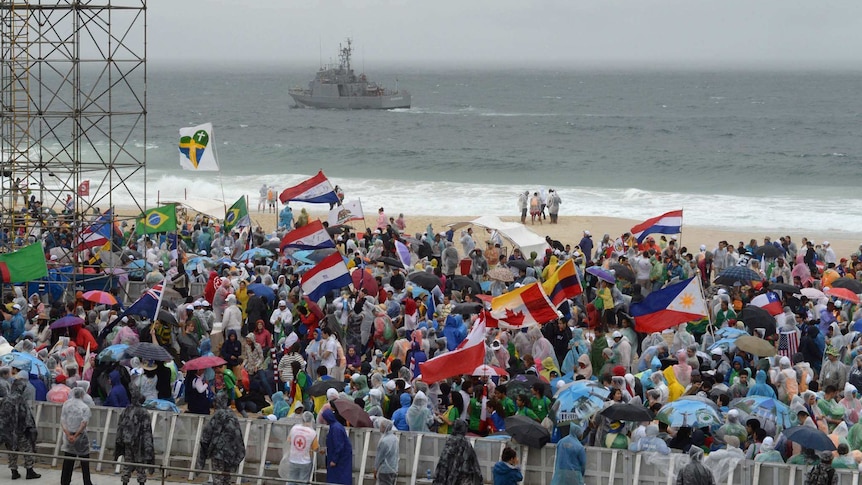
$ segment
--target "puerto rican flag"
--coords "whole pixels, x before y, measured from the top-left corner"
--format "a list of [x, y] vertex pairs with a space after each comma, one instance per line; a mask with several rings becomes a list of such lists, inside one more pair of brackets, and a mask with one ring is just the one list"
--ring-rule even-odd
[[643, 242], [649, 234], [680, 234], [681, 230], [683, 214], [683, 210], [675, 210], [647, 220], [631, 228], [632, 235], [636, 238], [639, 244]]
[[104, 246], [110, 242], [112, 227], [112, 214], [110, 209], [99, 217], [80, 233], [75, 250], [79, 252], [85, 249], [89, 249]]
[[287, 188], [280, 194], [279, 198], [282, 203], [286, 203], [290, 201], [295, 201], [311, 203], [339, 203], [340, 201], [332, 185], [321, 170], [316, 175], [292, 187]]
[[675, 325], [701, 319], [708, 315], [706, 304], [696, 277], [673, 284], [651, 293], [640, 303], [632, 304], [629, 312], [634, 318], [636, 331], [643, 333], [659, 332]]
[[750, 303], [767, 311], [773, 316], [783, 313], [783, 306], [778, 296], [773, 292], [770, 291], [765, 293], [755, 296]]
[[352, 280], [348, 270], [340, 253], [336, 252], [323, 259], [313, 268], [302, 275], [301, 280], [301, 287], [304, 293], [313, 301], [317, 301], [327, 293], [333, 290], [338, 290], [351, 284]]
[[484, 319], [478, 319], [465, 339], [456, 349], [419, 364], [422, 381], [431, 384], [452, 377], [464, 374], [470, 374], [478, 367], [484, 363], [486, 348], [484, 341], [486, 325]]
[[324, 226], [318, 219], [300, 228], [288, 232], [282, 239], [279, 248], [283, 251], [288, 248], [307, 250], [311, 250], [327, 248], [335, 248], [335, 244]]

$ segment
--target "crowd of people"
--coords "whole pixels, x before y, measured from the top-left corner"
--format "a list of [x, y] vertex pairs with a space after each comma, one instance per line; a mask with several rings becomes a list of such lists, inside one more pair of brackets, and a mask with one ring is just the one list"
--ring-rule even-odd
[[[164, 236], [136, 237], [131, 226], [121, 242], [124, 254], [147, 262], [140, 278], [151, 288], [177, 292], [153, 321], [125, 313], [123, 306], [87, 301], [80, 292], [67, 300], [53, 300], [15, 288], [4, 300], [0, 355], [11, 355], [0, 375], [0, 439], [10, 450], [33, 451], [36, 428], [27, 402], [37, 400], [63, 403], [64, 460], [62, 484], [70, 484], [75, 458], [90, 454], [87, 425], [92, 405], [123, 407], [114, 454], [129, 463], [153, 464], [152, 438], [144, 409], [153, 408], [212, 415], [201, 438], [200, 468], [209, 458], [221, 484], [245, 457], [237, 415], [292, 420], [281, 476], [301, 482], [309, 479], [316, 452], [324, 455], [328, 483], [351, 483], [354, 455], [345, 427], [358, 426], [343, 413], [342, 400], [357, 405], [381, 434], [373, 470], [379, 484], [394, 484], [398, 473], [398, 431], [449, 435], [432, 476], [435, 484], [483, 483], [482, 471], [467, 436], [506, 433], [506, 417], [524, 416], [546, 430], [557, 446], [554, 483], [582, 483], [587, 467], [584, 445], [662, 454], [685, 452], [693, 458], [679, 474], [680, 483], [711, 483], [713, 473], [700, 460], [751, 460], [809, 465], [811, 477], [834, 476], [834, 468], [855, 468], [862, 457], [859, 388], [862, 383], [862, 357], [855, 323], [862, 318], [858, 303], [821, 294], [836, 277], [859, 281], [861, 251], [838, 260], [828, 245], [803, 240], [799, 249], [789, 236], [734, 246], [722, 240], [714, 250], [679, 247], [675, 236], [654, 235], [639, 243], [628, 233], [594, 242], [589, 231], [568, 244], [549, 238], [546, 253], [525, 255], [493, 232], [483, 244], [471, 230], [407, 234], [403, 215], [396, 221], [380, 209], [377, 228], [355, 233], [348, 229], [332, 232], [350, 270], [366, 272], [372, 284], [344, 287], [314, 302], [301, 292], [301, 274], [313, 266], [288, 252], [239, 260], [248, 247], [263, 247], [300, 225], [286, 204], [276, 233], [268, 235], [260, 228], [223, 232], [203, 216], [185, 221], [176, 252]], [[485, 337], [485, 364], [501, 369], [500, 376], [457, 375], [435, 383], [422, 380], [421, 363], [456, 350], [479, 319], [490, 298], [549, 277], [558, 265], [573, 259], [584, 293], [559, 305], [559, 319], [525, 329], [488, 328]], [[705, 319], [651, 334], [640, 333], [629, 308], [669, 284], [692, 277], [700, 277], [711, 314]], [[607, 400], [589, 414], [562, 421], [558, 395], [582, 379], [607, 391]], [[724, 420], [695, 427], [671, 425], [661, 411], [675, 401], [699, 397]], [[754, 333], [738, 316], [759, 295], [770, 294], [782, 306], [772, 329]], [[782, 431], [797, 425], [822, 431], [835, 442], [837, 451], [818, 453], [788, 438]], [[515, 449], [506, 447], [493, 469], [494, 483], [511, 484], [523, 479]], [[130, 345], [151, 342], [168, 351], [169, 361], [99, 353], [117, 345]], [[728, 336], [752, 333], [774, 347], [773, 357], [762, 358], [738, 348]], [[635, 422], [605, 418], [603, 410], [625, 402], [646, 409], [654, 419]], [[714, 284], [715, 277], [735, 265], [750, 268], [758, 278], [726, 286]], [[738, 407], [741, 398], [771, 398], [790, 410], [767, 412]], [[183, 373], [183, 364], [201, 357], [220, 357], [223, 363]], [[146, 480], [145, 468], [126, 465], [122, 482]], [[612, 284], [585, 270], [598, 265], [618, 275]], [[400, 264], [395, 241], [410, 248], [410, 265]], [[82, 324], [56, 328], [52, 323], [69, 316], [80, 316]], [[317, 443], [314, 426], [328, 424], [326, 443]], [[31, 457], [23, 457], [28, 478], [37, 478]], [[416, 274], [437, 279], [431, 287], [419, 285]], [[510, 270], [511, 278], [489, 279], [499, 269]], [[9, 455], [13, 478], [19, 477], [15, 455]], [[81, 462], [85, 485], [90, 481], [86, 462]], [[205, 285], [201, 294], [193, 294], [194, 282]], [[461, 260], [471, 261], [463, 276]], [[559, 198], [546, 206], [559, 209]]]

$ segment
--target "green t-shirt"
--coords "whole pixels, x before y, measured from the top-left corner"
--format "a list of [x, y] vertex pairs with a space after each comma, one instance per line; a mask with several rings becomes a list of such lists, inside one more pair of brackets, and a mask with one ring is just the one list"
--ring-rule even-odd
[[531, 397], [531, 407], [540, 422], [548, 415], [550, 404], [550, 399], [545, 396], [539, 397]]

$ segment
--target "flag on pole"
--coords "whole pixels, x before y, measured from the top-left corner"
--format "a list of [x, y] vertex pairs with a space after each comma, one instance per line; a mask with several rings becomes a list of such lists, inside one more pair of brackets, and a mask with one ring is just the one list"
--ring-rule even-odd
[[649, 219], [631, 228], [632, 236], [636, 238], [639, 244], [643, 242], [649, 234], [680, 234], [682, 224], [683, 210], [677, 210], [668, 212], [659, 216]]
[[419, 364], [420, 371], [422, 376], [422, 381], [431, 384], [447, 378], [464, 374], [471, 374], [478, 367], [484, 363], [486, 349], [484, 344], [485, 332], [485, 321], [479, 318], [465, 339], [455, 350], [436, 357]]
[[304, 250], [311, 250], [327, 248], [334, 248], [335, 244], [326, 229], [319, 220], [315, 220], [304, 226], [290, 231], [284, 235], [280, 244], [280, 250], [284, 251], [287, 248], [292, 248]]
[[22, 283], [48, 276], [47, 266], [45, 257], [40, 243], [35, 243], [13, 252], [0, 254], [0, 283]]
[[659, 332], [678, 324], [698, 320], [708, 315], [706, 305], [696, 276], [652, 292], [641, 303], [631, 304], [630, 313], [634, 318], [636, 331], [644, 333]]
[[138, 234], [148, 234], [166, 232], [172, 232], [177, 230], [176, 208], [175, 204], [167, 204], [169, 205], [157, 207], [146, 211], [136, 220], [136, 225], [135, 229]]
[[84, 197], [89, 196], [89, 188], [90, 182], [89, 180], [85, 180], [80, 183], [77, 188], [77, 195], [80, 197]]
[[541, 285], [535, 282], [494, 298], [491, 303], [491, 317], [497, 320], [501, 328], [524, 328], [546, 323], [558, 319], [559, 315], [556, 309], [546, 295]]
[[327, 219], [330, 226], [336, 226], [354, 220], [364, 220], [364, 215], [360, 200], [345, 202], [344, 204], [336, 206], [330, 211]]
[[81, 232], [78, 238], [75, 250], [80, 251], [87, 249], [104, 246], [110, 242], [112, 237], [113, 220], [112, 211], [109, 209], [101, 215]]
[[773, 316], [783, 313], [783, 306], [781, 301], [775, 292], [768, 291], [768, 292], [758, 295], [751, 299], [750, 303], [767, 311]]
[[245, 196], [242, 196], [227, 210], [224, 221], [224, 228], [226, 232], [230, 232], [236, 227], [246, 227], [250, 225], [250, 219]]
[[305, 273], [301, 276], [301, 283], [302, 291], [313, 301], [317, 301], [323, 296], [330, 291], [339, 289], [347, 286], [352, 283], [352, 279], [340, 253], [336, 252], [323, 259], [310, 270]]
[[583, 290], [578, 277], [573, 260], [569, 258], [551, 274], [546, 281], [542, 283], [543, 289], [554, 306], [558, 307], [569, 298], [573, 298], [578, 295], [582, 294]]
[[211, 123], [206, 123], [198, 126], [182, 128], [179, 131], [180, 138], [179, 145], [180, 165], [184, 170], [203, 171], [219, 171], [215, 150], [215, 143], [213, 137], [213, 127]]
[[322, 171], [319, 171], [316, 175], [304, 181], [297, 185], [287, 188], [280, 194], [279, 198], [282, 203], [286, 203], [290, 201], [295, 201], [311, 203], [339, 203], [340, 200], [333, 187]]
[[791, 358], [798, 352], [799, 344], [799, 332], [795, 330], [784, 332], [780, 332], [779, 335], [778, 347], [777, 354]]

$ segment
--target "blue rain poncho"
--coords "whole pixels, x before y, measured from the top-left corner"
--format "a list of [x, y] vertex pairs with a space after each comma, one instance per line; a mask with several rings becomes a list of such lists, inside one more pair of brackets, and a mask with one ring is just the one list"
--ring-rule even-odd
[[584, 485], [584, 476], [587, 459], [585, 449], [579, 438], [583, 431], [581, 427], [573, 423], [570, 427], [570, 435], [557, 442], [557, 451], [553, 478], [550, 485]]
[[322, 416], [325, 422], [329, 425], [329, 429], [326, 440], [326, 482], [334, 484], [344, 484], [348, 485], [352, 484], [352, 468], [353, 456], [352, 445], [345, 429], [337, 420], [333, 411], [328, 409], [323, 411]]
[[749, 390], [746, 397], [758, 396], [769, 397], [767, 398], [777, 399], [775, 392], [766, 382], [766, 372], [762, 369], [757, 371], [755, 378], [756, 383]]

